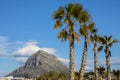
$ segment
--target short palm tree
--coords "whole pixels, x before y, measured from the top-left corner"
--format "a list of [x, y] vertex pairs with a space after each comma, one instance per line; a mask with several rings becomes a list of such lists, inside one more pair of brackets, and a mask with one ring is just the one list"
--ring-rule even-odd
[[107, 80], [111, 80], [111, 74], [110, 71], [111, 73], [110, 62], [110, 58], [111, 54], [110, 47], [115, 43], [119, 41], [117, 40], [111, 40], [112, 36], [107, 36], [109, 37], [105, 36], [103, 37], [105, 38], [101, 38], [102, 42], [102, 43], [105, 47], [104, 52], [105, 50], [106, 60], [107, 73], [108, 77], [107, 75]]
[[80, 4], [73, 4], [69, 3], [67, 6], [63, 7], [59, 7], [59, 9], [54, 12], [53, 15], [53, 19], [57, 20], [56, 21], [55, 26], [54, 24], [54, 29], [57, 29], [62, 27], [63, 29], [58, 33], [57, 37], [61, 40], [63, 41], [68, 39], [68, 40], [70, 44], [70, 68], [69, 66], [70, 70], [70, 79], [68, 80], [74, 80], [74, 41], [77, 40], [75, 41], [79, 42], [79, 35], [74, 31], [76, 30], [74, 30], [76, 26], [74, 25], [78, 24], [77, 18], [75, 17], [78, 17], [78, 13], [82, 11], [83, 8], [82, 7]]
[[84, 39], [84, 47], [83, 52], [81, 65], [80, 72], [79, 80], [83, 80], [84, 79], [83, 76], [84, 78], [84, 73], [86, 64], [87, 50], [87, 45], [88, 47], [89, 39], [88, 41], [89, 35], [90, 33], [94, 33], [95, 31], [94, 27], [94, 23], [92, 21], [91, 23], [82, 25], [79, 30], [79, 31], [82, 37], [83, 35]]
[[100, 38], [100, 36], [95, 34], [95, 33], [90, 36], [90, 41], [93, 43], [94, 47], [93, 49], [94, 53], [94, 68], [95, 76], [95, 80], [98, 80], [98, 52], [102, 50], [103, 48], [103, 46], [97, 46], [99, 42], [100, 43], [101, 43]]

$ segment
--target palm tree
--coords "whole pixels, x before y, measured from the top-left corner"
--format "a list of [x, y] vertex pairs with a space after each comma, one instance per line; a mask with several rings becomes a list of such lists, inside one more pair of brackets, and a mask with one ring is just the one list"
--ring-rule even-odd
[[73, 4], [69, 3], [67, 6], [63, 7], [59, 7], [58, 10], [56, 10], [53, 14], [53, 19], [57, 20], [56, 21], [55, 26], [54, 24], [54, 29], [57, 29], [62, 27], [63, 29], [59, 32], [57, 36], [60, 40], [64, 41], [68, 39], [68, 40], [70, 44], [70, 68], [69, 66], [70, 72], [70, 79], [68, 80], [74, 80], [74, 41], [77, 40], [75, 41], [79, 42], [79, 35], [75, 32], [74, 28], [77, 27], [74, 25], [78, 24], [77, 18], [75, 17], [78, 17], [78, 13], [82, 11], [83, 8], [82, 7], [80, 4]]
[[105, 50], [106, 60], [107, 73], [108, 77], [107, 75], [107, 80], [111, 80], [111, 75], [110, 70], [111, 72], [110, 63], [110, 58], [111, 54], [110, 47], [115, 43], [119, 41], [114, 39], [115, 40], [111, 40], [112, 36], [107, 36], [109, 37], [105, 36], [103, 37], [105, 38], [101, 38], [102, 42], [102, 43], [105, 47], [104, 52]]
[[95, 80], [98, 80], [98, 55], [97, 55], [99, 51], [101, 51], [103, 48], [103, 46], [101, 46], [97, 47], [97, 44], [100, 43], [101, 43], [100, 38], [100, 36], [95, 34], [95, 33], [90, 36], [90, 41], [93, 43], [94, 47], [93, 49], [94, 53], [94, 68], [95, 76]]
[[94, 23], [92, 21], [91, 23], [82, 25], [79, 30], [79, 31], [82, 37], [83, 35], [84, 39], [84, 47], [83, 52], [81, 65], [80, 72], [79, 80], [83, 80], [84, 74], [86, 63], [87, 52], [87, 48], [89, 41], [88, 42], [89, 33], [94, 33], [95, 31], [94, 27]]

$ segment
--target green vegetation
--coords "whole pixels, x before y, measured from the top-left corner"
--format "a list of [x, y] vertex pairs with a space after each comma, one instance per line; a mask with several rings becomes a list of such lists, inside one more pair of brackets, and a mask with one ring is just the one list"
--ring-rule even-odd
[[55, 72], [49, 72], [47, 73], [42, 76], [37, 77], [36, 80], [69, 80], [68, 77], [69, 79], [69, 75], [67, 74]]
[[120, 70], [113, 70], [113, 74], [117, 77], [117, 80], [120, 80]]
[[[45, 74], [36, 78], [36, 80], [69, 80], [69, 75], [67, 74], [56, 72], [49, 72]], [[103, 66], [99, 66], [101, 67], [98, 67], [98, 80], [106, 79], [107, 77], [107, 72], [106, 72], [104, 67]], [[95, 73], [91, 71], [86, 73], [85, 73], [83, 78], [85, 78], [82, 80], [95, 80], [96, 79], [94, 75], [95, 75]], [[116, 80], [120, 80], [120, 70], [114, 70], [111, 72], [116, 78]], [[79, 72], [74, 72], [74, 80], [78, 80], [79, 78]]]
[[29, 75], [26, 73], [25, 72], [24, 78], [26, 79], [30, 79]]
[[98, 72], [101, 79], [106, 77], [105, 76], [104, 73], [105, 75], [105, 70], [104, 66], [100, 66], [99, 68], [98, 66]]

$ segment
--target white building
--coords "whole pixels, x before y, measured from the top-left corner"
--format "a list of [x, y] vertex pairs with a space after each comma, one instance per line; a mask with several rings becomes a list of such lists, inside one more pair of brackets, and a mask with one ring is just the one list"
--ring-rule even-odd
[[22, 77], [18, 77], [8, 76], [9, 77], [4, 77], [0, 78], [0, 80], [34, 80], [32, 79], [26, 79]]

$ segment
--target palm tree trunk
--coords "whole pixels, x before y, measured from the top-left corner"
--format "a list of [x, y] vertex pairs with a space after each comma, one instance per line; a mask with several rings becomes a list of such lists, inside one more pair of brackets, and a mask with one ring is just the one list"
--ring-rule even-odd
[[72, 43], [70, 43], [70, 80], [74, 80], [74, 42]]
[[109, 49], [110, 48], [106, 47], [106, 63], [107, 69], [107, 73], [108, 77], [107, 75], [107, 80], [111, 80], [111, 75], [110, 70], [111, 72], [110, 65], [110, 58]]
[[79, 80], [83, 80], [84, 78], [84, 74], [86, 63], [87, 50], [87, 36], [85, 36], [84, 47], [84, 51], [83, 52], [81, 65], [80, 71], [79, 74], [80, 72], [79, 76]]
[[98, 60], [97, 53], [97, 45], [95, 41], [94, 46], [94, 68], [95, 76], [95, 80], [98, 80], [98, 61], [97, 58]]

